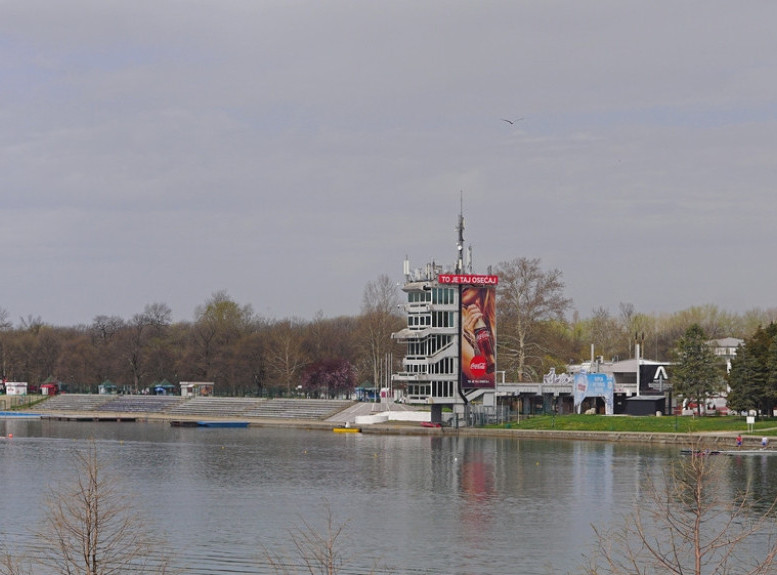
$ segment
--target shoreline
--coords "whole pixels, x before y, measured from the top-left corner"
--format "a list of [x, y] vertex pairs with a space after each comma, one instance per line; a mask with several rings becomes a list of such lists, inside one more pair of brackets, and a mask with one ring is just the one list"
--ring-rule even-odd
[[[677, 445], [698, 447], [703, 446], [734, 446], [736, 434], [732, 432], [711, 433], [657, 433], [598, 431], [525, 430], [518, 427], [504, 428], [445, 427], [433, 428], [411, 423], [379, 423], [352, 427], [367, 435], [486, 437], [513, 439], [550, 439], [565, 440]], [[59, 421], [108, 422], [155, 422], [171, 424], [175, 421], [192, 422], [240, 421], [247, 422], [248, 427], [264, 427], [291, 428], [307, 430], [330, 431], [344, 427], [340, 422], [293, 418], [243, 418], [235, 416], [213, 417], [181, 416], [172, 417], [168, 414], [160, 414], [136, 412], [94, 412], [53, 411], [37, 414], [42, 419]], [[760, 438], [751, 436], [743, 436], [743, 447], [750, 446], [760, 447]]]

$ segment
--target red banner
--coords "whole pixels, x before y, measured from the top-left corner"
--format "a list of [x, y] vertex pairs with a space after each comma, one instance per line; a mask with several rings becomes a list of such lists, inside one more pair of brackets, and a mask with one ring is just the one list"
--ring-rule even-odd
[[461, 274], [440, 274], [438, 277], [438, 283], [442, 285], [460, 284], [464, 285], [493, 286], [497, 285], [498, 281], [498, 276], [494, 275], [483, 275]]

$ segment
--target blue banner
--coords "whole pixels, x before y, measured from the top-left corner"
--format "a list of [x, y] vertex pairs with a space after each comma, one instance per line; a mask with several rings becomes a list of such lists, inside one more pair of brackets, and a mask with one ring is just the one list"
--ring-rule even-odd
[[612, 376], [600, 373], [576, 373], [574, 381], [574, 403], [579, 414], [580, 407], [584, 399], [590, 397], [602, 397], [605, 402], [605, 406], [606, 414], [612, 415], [614, 407], [614, 380]]

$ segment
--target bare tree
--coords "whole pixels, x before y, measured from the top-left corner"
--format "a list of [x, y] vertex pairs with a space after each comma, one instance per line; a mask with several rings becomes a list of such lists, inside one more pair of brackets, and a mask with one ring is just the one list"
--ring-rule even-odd
[[562, 322], [572, 300], [563, 296], [564, 285], [561, 272], [556, 269], [545, 271], [541, 269], [539, 259], [520, 258], [498, 264], [496, 273], [499, 277], [499, 284], [497, 288], [498, 300], [497, 304], [499, 332], [498, 342], [500, 363], [507, 363], [508, 371], [514, 372], [520, 382], [528, 378], [536, 378], [540, 375], [534, 366], [540, 364], [543, 350], [536, 334], [538, 325], [542, 322], [554, 320]]
[[358, 317], [340, 316], [326, 319], [320, 311], [315, 314], [313, 321], [307, 324], [304, 336], [306, 350], [310, 357], [311, 361], [326, 360], [336, 358], [351, 358], [356, 357], [359, 339], [358, 334]]
[[302, 371], [309, 361], [304, 349], [304, 336], [305, 326], [300, 320], [288, 319], [274, 323], [269, 330], [267, 344], [267, 356], [269, 363], [269, 374], [277, 385], [284, 387], [286, 394], [291, 394], [291, 390], [297, 383]]
[[48, 573], [68, 575], [116, 575], [129, 572], [141, 574], [148, 573], [168, 573], [167, 560], [157, 539], [152, 539], [140, 516], [134, 511], [125, 491], [120, 488], [120, 483], [108, 474], [98, 458], [96, 443], [91, 443], [87, 450], [76, 454], [75, 479], [63, 483], [49, 492], [46, 499], [46, 510], [42, 526], [35, 536], [41, 543], [42, 553], [39, 560]]
[[63, 340], [60, 353], [57, 360], [55, 371], [60, 380], [68, 382], [72, 386], [67, 391], [74, 392], [80, 392], [89, 391], [89, 383], [97, 381], [100, 373], [98, 366], [98, 351], [96, 347], [90, 344], [90, 339], [88, 333], [71, 334], [71, 335]]
[[4, 308], [0, 307], [0, 378], [4, 378], [7, 373], [6, 361], [5, 340], [6, 339], [4, 334], [12, 329], [13, 325], [8, 311]]
[[172, 311], [166, 304], [156, 303], [146, 305], [142, 313], [135, 314], [122, 331], [123, 336], [122, 347], [131, 375], [134, 392], [138, 392], [142, 386], [142, 381], [146, 373], [146, 363], [145, 358], [149, 343], [152, 338], [161, 334], [171, 324]]
[[377, 388], [381, 387], [382, 383], [387, 380], [386, 367], [386, 357], [395, 349], [390, 335], [401, 328], [402, 320], [398, 313], [399, 298], [396, 285], [387, 275], [383, 274], [373, 281], [369, 282], [364, 289], [360, 322], [361, 339], [367, 361], [372, 372], [372, 383]]
[[590, 321], [591, 341], [594, 345], [598, 355], [602, 355], [607, 359], [613, 358], [619, 354], [620, 346], [622, 342], [622, 333], [617, 321], [609, 312], [606, 308], [601, 306], [594, 308], [592, 317]]
[[[725, 475], [727, 459], [711, 457], [697, 446], [688, 457], [672, 462], [667, 473], [660, 478], [649, 478], [645, 497], [639, 503], [635, 511], [625, 517], [622, 524], [607, 530], [596, 528], [596, 551], [585, 571], [588, 575], [643, 575], [659, 573], [690, 575], [712, 574], [725, 575], [762, 575], [775, 572], [777, 552], [773, 519], [774, 503], [759, 509], [747, 491], [732, 493]], [[754, 553], [756, 538], [763, 544], [761, 555]]]
[[28, 575], [31, 571], [30, 567], [26, 565], [23, 561], [11, 553], [6, 548], [1, 552], [0, 559], [0, 575]]
[[634, 333], [635, 309], [634, 303], [626, 302], [619, 302], [620, 320], [620, 325], [623, 333], [626, 337], [626, 341], [628, 348], [628, 357], [632, 357], [632, 351], [634, 342], [631, 335]]
[[[324, 507], [324, 518], [325, 524], [323, 529], [319, 529], [305, 518], [301, 518], [301, 526], [290, 531], [290, 537], [293, 547], [293, 557], [288, 557], [265, 549], [265, 558], [274, 572], [280, 575], [298, 575], [302, 573], [310, 575], [336, 575], [346, 570], [350, 573], [349, 562], [350, 558], [347, 553], [348, 543], [348, 520], [341, 522], [336, 519], [329, 504], [325, 502]], [[368, 574], [374, 573], [378, 567], [374, 567]]]

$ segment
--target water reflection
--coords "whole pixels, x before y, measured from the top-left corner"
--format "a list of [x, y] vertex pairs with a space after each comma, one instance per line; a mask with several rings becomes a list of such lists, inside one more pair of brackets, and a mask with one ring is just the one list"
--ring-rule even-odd
[[[136, 506], [166, 535], [187, 573], [211, 575], [271, 572], [263, 563], [264, 548], [290, 550], [289, 530], [300, 526], [303, 519], [323, 528], [324, 505], [330, 505], [339, 520], [348, 521], [349, 566], [345, 573], [364, 573], [378, 564], [388, 566], [384, 572], [462, 575], [520, 573], [543, 575], [576, 571], [592, 539], [591, 522], [604, 526], [616, 520], [643, 496], [646, 476], [660, 476], [680, 449], [590, 442], [532, 441], [504, 438], [379, 436], [281, 429], [221, 429], [175, 428], [155, 423], [79, 423], [30, 420], [3, 422], [6, 434], [13, 426], [14, 440], [0, 443], [0, 479], [6, 490], [0, 501], [0, 537], [7, 542], [24, 540], [19, 534], [39, 517], [38, 508], [30, 509], [30, 494], [56, 479], [64, 467], [71, 465], [72, 450], [84, 446], [91, 437], [97, 440], [101, 455], [107, 458], [137, 495]], [[732, 490], [749, 482], [766, 500], [774, 494], [768, 478], [777, 462], [767, 458], [731, 459], [728, 478]]]

